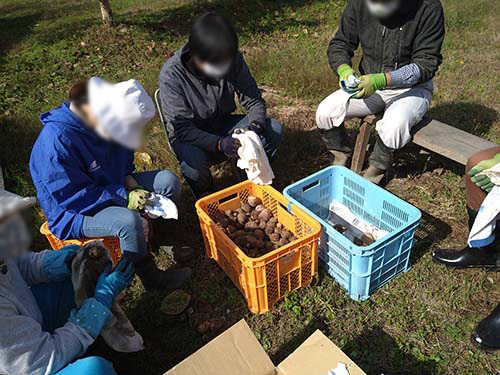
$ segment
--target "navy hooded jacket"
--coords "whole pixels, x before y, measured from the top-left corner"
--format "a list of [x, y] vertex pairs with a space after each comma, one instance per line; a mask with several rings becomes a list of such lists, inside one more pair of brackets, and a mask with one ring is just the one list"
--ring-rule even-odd
[[82, 227], [84, 216], [93, 216], [103, 209], [112, 206], [126, 207], [128, 202], [127, 193], [124, 185], [126, 176], [134, 171], [134, 152], [112, 142], [103, 139], [94, 131], [86, 126], [69, 108], [69, 102], [64, 102], [60, 107], [42, 114], [40, 120], [44, 126], [35, 143], [30, 157], [30, 169], [39, 202], [46, 215], [51, 232], [62, 240], [83, 238]]

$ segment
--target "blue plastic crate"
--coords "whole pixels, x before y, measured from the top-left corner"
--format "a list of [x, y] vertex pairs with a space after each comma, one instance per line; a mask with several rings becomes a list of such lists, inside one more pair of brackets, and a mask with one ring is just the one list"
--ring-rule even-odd
[[[323, 225], [324, 231], [320, 241], [319, 256], [328, 273], [344, 287], [353, 300], [367, 300], [373, 292], [402, 272], [410, 270], [409, 260], [415, 232], [421, 217], [421, 212], [415, 207], [346, 168], [336, 166], [324, 169], [287, 187], [284, 191], [285, 196], [304, 209]], [[325, 221], [329, 215], [329, 206], [332, 200], [339, 201], [348, 207], [353, 213], [379, 228], [390, 232], [386, 236], [367, 247], [361, 247], [354, 244]]]

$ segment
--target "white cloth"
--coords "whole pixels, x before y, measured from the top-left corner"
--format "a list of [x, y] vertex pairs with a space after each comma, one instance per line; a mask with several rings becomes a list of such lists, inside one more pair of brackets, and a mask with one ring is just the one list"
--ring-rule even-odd
[[[377, 122], [376, 129], [380, 137], [386, 146], [393, 149], [400, 149], [411, 140], [410, 130], [422, 120], [430, 105], [432, 97], [433, 87], [432, 80], [409, 88], [377, 90], [372, 96], [365, 99], [351, 99], [347, 97], [348, 93], [336, 94], [344, 90], [339, 90], [330, 95], [319, 105], [316, 116], [317, 126], [321, 129], [329, 130], [333, 126], [340, 126], [343, 121], [356, 117], [362, 118], [371, 114], [376, 114], [384, 112], [382, 119]], [[342, 114], [344, 115], [340, 121]]]
[[488, 245], [494, 241], [495, 237], [494, 233], [497, 221], [500, 215], [500, 164], [498, 164], [493, 167], [477, 174], [487, 176], [496, 185], [486, 197], [482, 204], [469, 234], [468, 243], [470, 247], [483, 247]]
[[233, 137], [238, 139], [242, 145], [238, 150], [239, 159], [237, 165], [240, 169], [244, 169], [246, 172], [249, 180], [259, 185], [271, 185], [275, 176], [268, 159], [259, 136], [254, 132], [249, 130], [245, 131], [237, 129], [233, 134]]
[[329, 375], [349, 375], [349, 372], [345, 363], [341, 362], [339, 362], [336, 368], [329, 371], [328, 374]]
[[152, 100], [140, 83], [135, 80], [130, 80], [113, 84], [96, 77], [92, 77], [89, 81], [88, 87], [89, 103], [91, 108], [99, 123], [99, 127], [95, 130], [102, 136], [110, 139], [129, 149], [137, 149], [141, 146], [144, 127], [155, 116], [155, 107]]
[[164, 219], [171, 219], [178, 220], [178, 209], [175, 203], [170, 199], [166, 197], [159, 194], [151, 193], [147, 200], [145, 207], [145, 211], [152, 219], [160, 217]]

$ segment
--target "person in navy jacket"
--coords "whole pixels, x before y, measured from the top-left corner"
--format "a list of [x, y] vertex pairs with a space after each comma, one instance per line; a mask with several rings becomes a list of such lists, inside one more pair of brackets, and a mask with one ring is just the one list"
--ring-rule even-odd
[[191, 277], [189, 268], [160, 271], [148, 251], [147, 238], [149, 231], [148, 221], [139, 213], [144, 209], [145, 199], [150, 191], [161, 194], [178, 204], [180, 196], [180, 182], [176, 175], [166, 170], [134, 173], [134, 150], [141, 146], [143, 130], [146, 124], [155, 114], [154, 104], [142, 86], [134, 80], [112, 84], [94, 76], [88, 81], [77, 82], [69, 92], [69, 101], [63, 102], [60, 107], [44, 113], [39, 117], [43, 127], [34, 145], [30, 160], [30, 169], [39, 202], [46, 215], [51, 232], [61, 240], [115, 236], [119, 238], [122, 252], [134, 262], [137, 273], [147, 289], [176, 289]]

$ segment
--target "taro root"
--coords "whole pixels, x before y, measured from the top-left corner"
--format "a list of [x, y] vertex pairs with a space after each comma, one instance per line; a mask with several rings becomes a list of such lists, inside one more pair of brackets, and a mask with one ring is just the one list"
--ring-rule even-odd
[[259, 224], [259, 228], [263, 230], [266, 228], [267, 224], [266, 222], [262, 221], [260, 221]]
[[280, 236], [278, 234], [274, 233], [273, 232], [270, 236], [269, 234], [269, 238], [272, 240], [270, 241], [277, 242], [280, 240]]
[[336, 224], [335, 226], [334, 224], [334, 229], [340, 233], [344, 233], [347, 229], [348, 228], [344, 225], [340, 224]]
[[223, 227], [227, 227], [229, 225], [230, 221], [227, 217], [223, 217], [225, 218], [221, 218], [218, 222], [219, 225]]
[[256, 245], [257, 240], [254, 236], [250, 235], [246, 235], [245, 238], [246, 243], [246, 247], [252, 247]]
[[245, 213], [249, 213], [250, 212], [252, 208], [251, 207], [248, 203], [244, 202], [242, 202], [241, 205], [241, 207]]
[[255, 210], [253, 210], [250, 215], [251, 219], [255, 221], [259, 218], [259, 212], [258, 212]]
[[277, 222], [278, 223], [276, 218], [275, 217], [271, 217], [268, 221], [268, 225], [269, 224], [273, 226], [276, 226]]
[[274, 249], [274, 244], [271, 242], [269, 241], [265, 243], [265, 247], [267, 251], [270, 251]]
[[234, 212], [234, 211], [230, 209], [228, 210], [227, 210], [224, 212], [227, 217], [229, 217], [233, 216]]
[[257, 239], [255, 243], [256, 248], [261, 249], [265, 247], [265, 242], [261, 239]]
[[290, 242], [286, 239], [284, 238], [281, 238], [278, 243], [279, 246], [281, 247], [286, 245]]
[[287, 229], [283, 229], [282, 233], [281, 234], [283, 238], [289, 239], [293, 236], [292, 232], [288, 231]]
[[272, 227], [267, 226], [265, 229], [265, 233], [269, 236], [273, 234], [274, 232], [274, 228]]
[[232, 233], [237, 231], [237, 228], [233, 225], [228, 225], [226, 228], [226, 229], [228, 233]]
[[276, 222], [276, 228], [280, 231], [284, 229], [284, 228], [283, 224], [282, 224], [278, 222], [277, 224]]
[[259, 228], [257, 224], [253, 221], [250, 221], [245, 224], [245, 229], [248, 230], [254, 230]]
[[259, 219], [263, 221], [268, 222], [272, 216], [272, 214], [271, 210], [267, 209], [262, 210], [259, 214]]
[[265, 207], [264, 206], [260, 204], [261, 205], [257, 205], [255, 208], [255, 212], [256, 211], [259, 213], [265, 209]]
[[253, 196], [249, 196], [247, 200], [249, 205], [252, 207], [255, 207], [261, 204], [261, 200], [257, 197]]
[[236, 213], [239, 214], [246, 214], [246, 213], [242, 208], [238, 208], [237, 210], [236, 208]]
[[262, 240], [265, 238], [266, 234], [261, 229], [257, 229], [254, 231], [254, 235], [257, 239]]
[[238, 214], [237, 219], [240, 224], [245, 224], [247, 221], [247, 216], [244, 214]]

